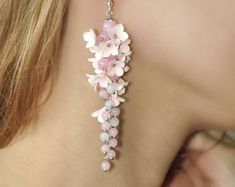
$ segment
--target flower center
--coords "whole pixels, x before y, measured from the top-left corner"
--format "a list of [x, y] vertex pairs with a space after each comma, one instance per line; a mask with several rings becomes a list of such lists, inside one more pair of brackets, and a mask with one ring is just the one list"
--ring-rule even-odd
[[107, 43], [107, 47], [110, 48], [112, 45], [109, 43]]
[[114, 69], [116, 67], [116, 63], [114, 63], [111, 65]]

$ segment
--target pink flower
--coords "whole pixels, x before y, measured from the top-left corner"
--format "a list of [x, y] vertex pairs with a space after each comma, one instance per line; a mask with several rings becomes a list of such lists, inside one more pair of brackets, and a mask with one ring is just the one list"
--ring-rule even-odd
[[130, 43], [130, 40], [129, 39], [120, 44], [119, 50], [121, 54], [122, 53], [126, 54], [130, 52], [130, 45], [129, 47]]
[[128, 85], [128, 82], [125, 82], [121, 77], [118, 81], [113, 83], [116, 87], [117, 92], [118, 91], [122, 91], [121, 90]]
[[111, 97], [111, 98], [115, 105], [115, 107], [119, 106], [121, 102], [125, 102], [125, 98], [123, 98], [119, 96], [118, 96], [117, 92], [116, 94], [112, 94]]
[[100, 73], [102, 74], [92, 75], [87, 74], [88, 78], [89, 76], [88, 81], [92, 87], [94, 87], [95, 90], [97, 90], [97, 88], [98, 84], [101, 88], [107, 88], [108, 84], [112, 83], [112, 82], [109, 78], [105, 73]]
[[97, 41], [102, 42], [102, 41], [106, 41], [110, 40], [110, 38], [108, 34], [108, 33], [103, 31], [103, 32], [100, 33], [97, 37]]
[[97, 50], [96, 57], [98, 58], [109, 57], [111, 55], [116, 56], [114, 55], [118, 55], [118, 48], [114, 42], [110, 40], [109, 41], [103, 42], [100, 43], [98, 47], [98, 52]]
[[99, 122], [102, 123], [105, 121], [102, 115], [105, 111], [105, 107], [102, 108], [96, 111], [91, 114], [92, 117], [96, 117]]
[[124, 26], [122, 24], [118, 24], [116, 25], [112, 28], [110, 28], [108, 32], [111, 39], [117, 44], [120, 44], [118, 43], [122, 42], [126, 41], [129, 37], [129, 35], [125, 32], [124, 31]]
[[117, 60], [114, 60], [110, 62], [107, 72], [108, 76], [113, 76], [115, 75], [119, 77], [123, 75], [124, 74], [124, 70], [123, 68], [125, 67], [125, 63], [121, 61]]

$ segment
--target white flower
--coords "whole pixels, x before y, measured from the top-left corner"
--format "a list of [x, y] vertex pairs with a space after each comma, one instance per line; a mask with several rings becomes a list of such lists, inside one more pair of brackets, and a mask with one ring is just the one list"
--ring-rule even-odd
[[128, 85], [128, 82], [126, 82], [121, 78], [119, 78], [117, 82], [113, 82], [113, 85], [115, 85], [117, 91], [121, 91], [124, 87]]
[[102, 108], [96, 111], [91, 114], [92, 117], [96, 117], [99, 122], [102, 123], [104, 122], [104, 120], [102, 116], [103, 112], [105, 112], [105, 107]]
[[90, 48], [95, 47], [96, 39], [96, 35], [93, 29], [88, 30], [90, 31], [84, 33], [83, 35], [83, 39], [87, 42], [86, 47], [86, 48]]
[[121, 44], [120, 45], [119, 51], [122, 53], [126, 54], [130, 52], [130, 48], [129, 43], [130, 45], [130, 39], [127, 40]]
[[129, 52], [125, 54], [123, 53], [119, 54], [118, 57], [119, 61], [125, 62], [127, 64], [131, 59], [131, 57], [130, 57], [132, 53], [130, 50]]
[[124, 26], [122, 24], [118, 24], [116, 25], [112, 28], [109, 29], [108, 33], [111, 39], [117, 44], [120, 44], [118, 43], [123, 42], [129, 38], [128, 34], [125, 32], [124, 31]]
[[92, 65], [96, 70], [98, 67], [98, 59], [94, 58], [89, 58], [88, 61], [92, 63]]
[[91, 62], [93, 67], [94, 67], [96, 75], [97, 74], [101, 74], [106, 72], [104, 71], [99, 69], [98, 65], [98, 61], [100, 61], [96, 58], [89, 58], [88, 61]]
[[126, 92], [126, 88], [124, 87], [122, 90], [118, 91], [118, 95], [122, 95]]
[[125, 63], [129, 63], [131, 59], [130, 55], [126, 56], [126, 58]]
[[119, 77], [123, 75], [124, 74], [124, 70], [123, 68], [125, 67], [125, 63], [121, 61], [114, 60], [112, 61], [111, 61], [108, 68], [107, 73], [109, 76], [113, 76], [115, 75]]
[[110, 41], [102, 42], [100, 43], [98, 47], [99, 48], [96, 54], [96, 58], [109, 57], [111, 55], [116, 56], [114, 55], [118, 55], [119, 51], [118, 53], [118, 46], [116, 46], [116, 45], [113, 41], [109, 40]]
[[125, 102], [125, 98], [123, 98], [119, 96], [116, 94], [112, 94], [111, 97], [112, 101], [114, 102], [115, 106], [116, 107], [120, 105], [120, 102]]
[[[89, 48], [90, 52], [93, 53], [97, 54], [98, 51], [99, 53], [99, 47], [95, 45], [95, 46]], [[97, 57], [98, 59], [98, 56]], [[100, 56], [100, 58], [101, 58], [101, 57]]]
[[[114, 94], [118, 93], [116, 94], [121, 95], [123, 94], [118, 94], [124, 91], [125, 92], [123, 89], [124, 89], [124, 87], [128, 85], [128, 82], [126, 82], [121, 78], [119, 78], [118, 81], [114, 81], [113, 83], [108, 85], [107, 89], [108, 93]], [[108, 91], [111, 90], [110, 92]]]
[[95, 75], [91, 75], [87, 74], [87, 76], [88, 78], [89, 76], [88, 81], [92, 87], [94, 87], [95, 90], [97, 90], [97, 85], [98, 85], [102, 88], [107, 88], [108, 84], [112, 83], [112, 82], [108, 76], [107, 77], [105, 73], [100, 73], [102, 74]]
[[124, 72], [128, 72], [130, 68], [126, 65], [124, 68]]
[[123, 95], [125, 93], [126, 89], [125, 88], [128, 84], [128, 82], [126, 82], [121, 78], [119, 79], [117, 80], [119, 81], [112, 83], [116, 86], [117, 92], [118, 95]]

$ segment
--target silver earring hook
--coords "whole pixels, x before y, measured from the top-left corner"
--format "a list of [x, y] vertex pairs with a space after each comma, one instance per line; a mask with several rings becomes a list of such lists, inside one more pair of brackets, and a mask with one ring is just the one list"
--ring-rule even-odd
[[106, 0], [107, 9], [106, 12], [107, 19], [112, 19], [113, 13], [113, 9], [112, 11], [113, 7], [114, 3], [113, 5], [113, 0]]

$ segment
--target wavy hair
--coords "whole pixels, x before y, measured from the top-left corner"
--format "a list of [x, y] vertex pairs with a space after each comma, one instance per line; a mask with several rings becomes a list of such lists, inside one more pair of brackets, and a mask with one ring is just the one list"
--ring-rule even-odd
[[[38, 112], [41, 104], [47, 99], [51, 91], [56, 70], [58, 66], [54, 59], [55, 57], [62, 38], [63, 26], [65, 22], [68, 3], [68, 0], [0, 0], [0, 149], [6, 146], [12, 141], [14, 137], [29, 125]], [[43, 100], [41, 96], [47, 85], [49, 85], [49, 90]]]

